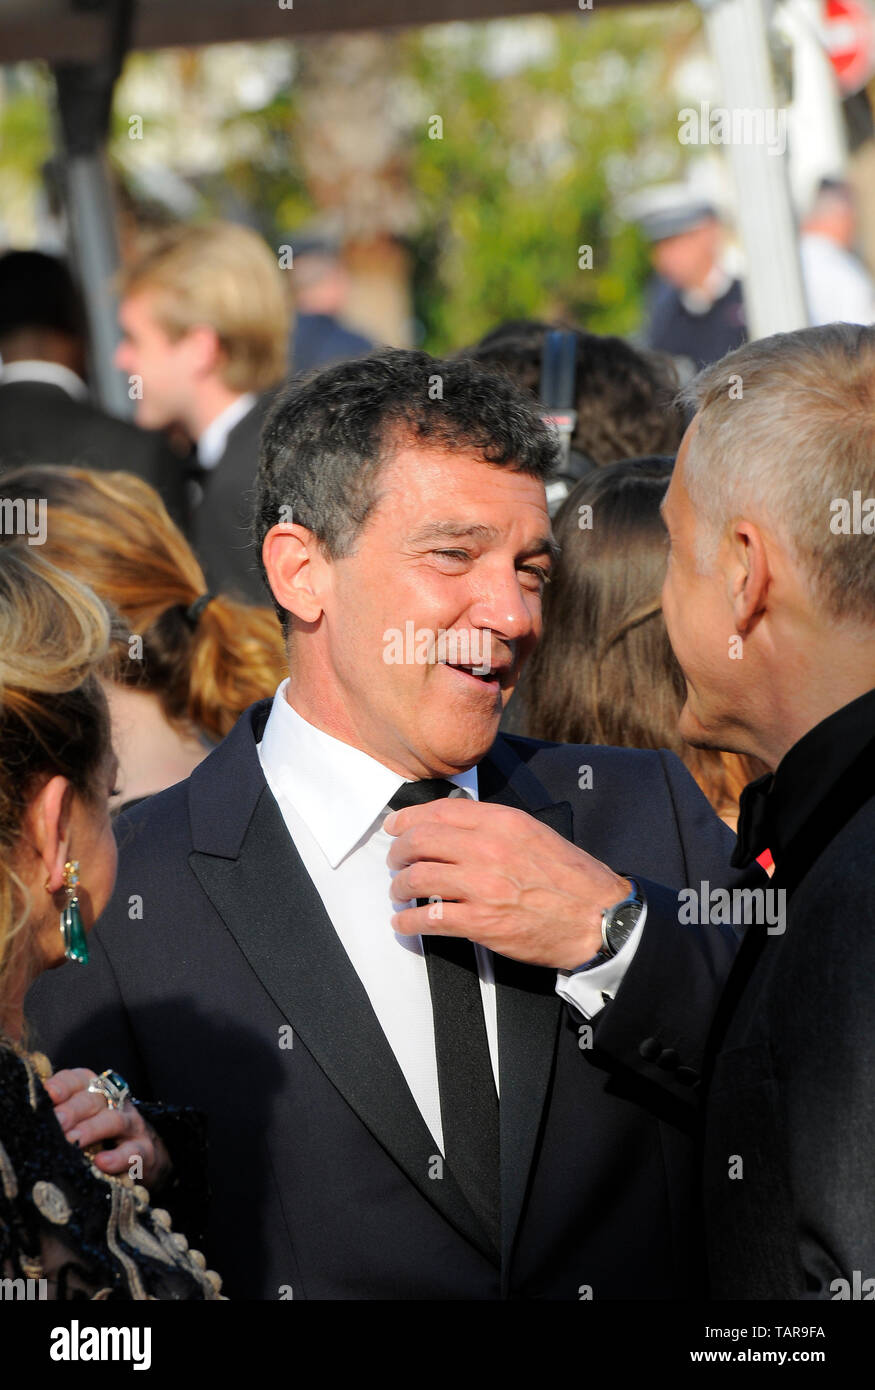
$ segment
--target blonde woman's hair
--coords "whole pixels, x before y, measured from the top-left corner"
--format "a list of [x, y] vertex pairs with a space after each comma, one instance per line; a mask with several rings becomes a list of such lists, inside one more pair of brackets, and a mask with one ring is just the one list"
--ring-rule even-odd
[[875, 624], [875, 537], [860, 530], [859, 534], [834, 533], [832, 526], [840, 499], [850, 508], [854, 491], [866, 498], [875, 495], [875, 328], [838, 323], [758, 339], [732, 352], [697, 376], [682, 393], [685, 402], [700, 414], [683, 469], [683, 481], [700, 519], [697, 560], [707, 570], [728, 524], [741, 514], [767, 521], [787, 547], [807, 585], [812, 600], [837, 620], [867, 626]]
[[50, 465], [35, 465], [5, 472], [3, 486], [20, 497], [46, 499], [48, 517], [44, 553], [53, 563], [88, 583], [117, 616], [106, 674], [116, 682], [157, 694], [167, 720], [183, 733], [193, 726], [217, 741], [224, 737], [247, 706], [272, 694], [289, 669], [282, 634], [273, 610], [216, 595], [193, 622], [186, 612], [207, 588], [203, 570], [183, 534], [171, 519], [156, 491], [142, 479], [125, 472], [100, 472]]
[[86, 586], [50, 563], [40, 551], [20, 538], [0, 543], [0, 1029], [5, 1014], [5, 987], [11, 974], [27, 968], [34, 948], [25, 930], [31, 908], [26, 887], [16, 871], [23, 817], [30, 798], [54, 775], [65, 776], [77, 794], [92, 804], [98, 797], [99, 773], [110, 751], [110, 725], [106, 701], [96, 673], [108, 650], [110, 619], [104, 606]]
[[262, 392], [286, 376], [289, 322], [288, 302], [278, 260], [261, 237], [251, 229], [226, 221], [202, 225], [175, 226], [153, 236], [141, 256], [120, 275], [120, 292], [127, 296], [147, 292], [154, 293], [153, 317], [173, 341], [199, 325], [214, 328], [226, 358], [220, 376], [230, 390]]

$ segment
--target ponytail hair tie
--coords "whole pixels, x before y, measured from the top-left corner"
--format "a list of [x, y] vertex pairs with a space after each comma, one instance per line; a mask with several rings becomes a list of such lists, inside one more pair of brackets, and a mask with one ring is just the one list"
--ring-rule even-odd
[[185, 616], [186, 620], [192, 628], [195, 628], [205, 607], [217, 596], [208, 591], [199, 596], [185, 611]]

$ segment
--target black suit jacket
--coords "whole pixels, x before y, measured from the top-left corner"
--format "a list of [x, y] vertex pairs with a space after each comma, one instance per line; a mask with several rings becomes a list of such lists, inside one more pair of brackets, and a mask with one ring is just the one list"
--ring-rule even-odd
[[[764, 821], [754, 850], [769, 842], [778, 866], [770, 890], [786, 894], [784, 932], [764, 924], [750, 928], [720, 1007], [711, 1041], [705, 1122], [705, 1193], [711, 1290], [715, 1298], [831, 1299], [865, 1280], [875, 1280], [875, 791], [875, 690], [811, 730], [783, 760], [772, 783], [762, 778]], [[779, 813], [767, 814], [777, 792]]]
[[197, 473], [192, 521], [193, 545], [205, 571], [211, 592], [229, 594], [263, 605], [272, 605], [272, 599], [260, 576], [256, 551], [252, 536], [254, 487], [258, 464], [261, 430], [274, 393], [269, 392], [258, 398], [250, 410], [229, 433], [224, 452], [215, 466]]
[[120, 470], [134, 473], [157, 489], [171, 516], [182, 527], [186, 521], [185, 464], [171, 450], [162, 435], [110, 415], [91, 403], [73, 399], [60, 386], [39, 382], [15, 381], [0, 385], [0, 472], [26, 464], [64, 464], [103, 471]]
[[[256, 748], [271, 705], [264, 700], [251, 707], [189, 779], [140, 804], [116, 823], [121, 862], [114, 897], [92, 936], [92, 963], [49, 972], [38, 981], [27, 1001], [34, 1045], [42, 1045], [56, 1066], [116, 1067], [140, 1097], [196, 1105], [209, 1119], [212, 1202], [207, 1251], [230, 1296], [350, 1299], [577, 1299], [682, 1297], [699, 1293], [701, 1276], [696, 1224], [694, 1144], [684, 1122], [714, 1003], [735, 951], [732, 931], [679, 925], [676, 892], [655, 885], [728, 881], [732, 838], [673, 754], [553, 745], [500, 736], [478, 770], [481, 798], [521, 808], [623, 872], [642, 876], [650, 903], [643, 939], [617, 998], [602, 1010], [591, 1049], [583, 1020], [555, 995], [555, 971], [496, 958], [501, 1103], [502, 1259], [493, 1261], [451, 1173], [435, 1177], [435, 1145], [324, 907], [298, 856], [261, 770]], [[646, 1002], [649, 1032], [643, 1037], [634, 1018]]]

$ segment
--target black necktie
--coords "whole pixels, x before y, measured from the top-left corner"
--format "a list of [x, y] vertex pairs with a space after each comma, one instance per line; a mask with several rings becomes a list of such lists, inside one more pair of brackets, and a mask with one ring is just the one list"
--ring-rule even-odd
[[[435, 1043], [445, 1158], [449, 1168], [490, 1237], [497, 1252], [500, 1248], [499, 1107], [489, 1050], [474, 944], [461, 937], [422, 935], [433, 1009]], [[449, 796], [456, 788], [447, 780], [434, 778], [404, 784], [388, 804], [395, 810]], [[428, 899], [417, 899], [417, 906], [427, 905]]]

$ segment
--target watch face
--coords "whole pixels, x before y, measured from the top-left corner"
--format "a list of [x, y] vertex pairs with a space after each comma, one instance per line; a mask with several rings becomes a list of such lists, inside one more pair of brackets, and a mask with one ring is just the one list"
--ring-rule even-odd
[[618, 952], [628, 939], [635, 927], [641, 914], [642, 908], [641, 903], [633, 902], [621, 906], [606, 925], [605, 933], [611, 948], [614, 953]]
[[622, 907], [614, 918], [613, 927], [623, 933], [625, 939], [632, 931], [637, 922], [641, 912], [641, 906], [635, 902]]

